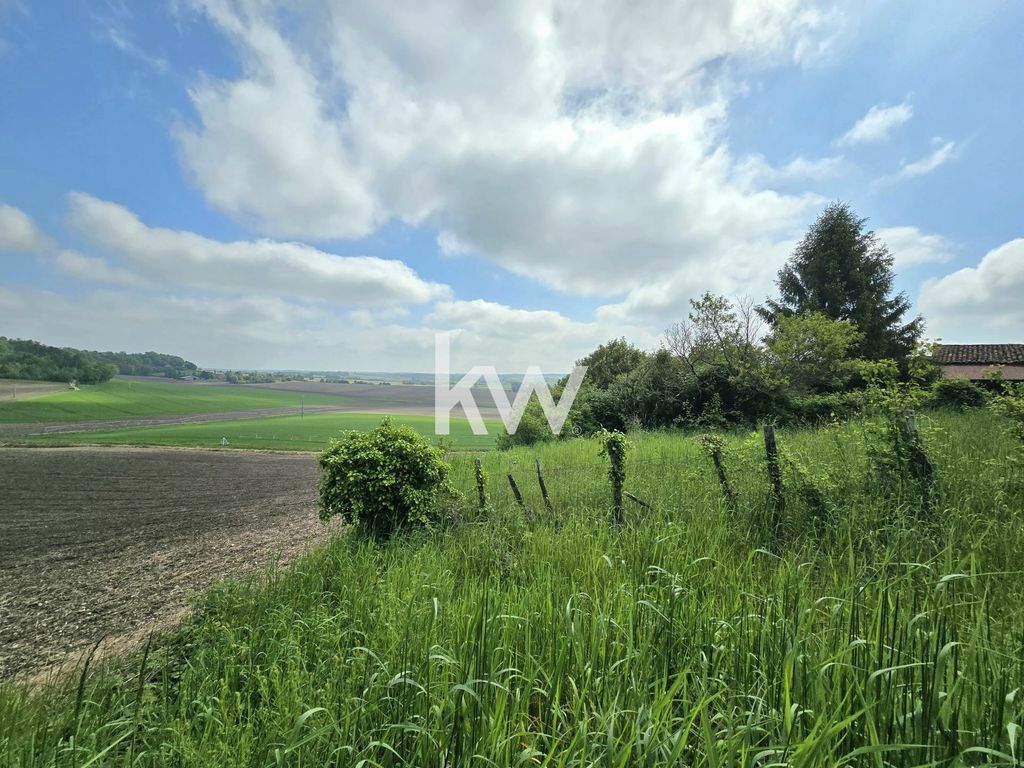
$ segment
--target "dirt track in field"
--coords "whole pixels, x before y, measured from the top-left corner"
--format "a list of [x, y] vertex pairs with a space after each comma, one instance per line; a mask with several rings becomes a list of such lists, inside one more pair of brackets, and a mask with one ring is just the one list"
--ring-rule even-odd
[[111, 448], [15, 449], [0, 449], [0, 679], [33, 674], [74, 657], [103, 636], [102, 650], [124, 650], [144, 641], [149, 632], [170, 628], [187, 613], [189, 595], [224, 577], [254, 573], [276, 560], [285, 564], [330, 533], [316, 518], [316, 463], [310, 455], [184, 450]]

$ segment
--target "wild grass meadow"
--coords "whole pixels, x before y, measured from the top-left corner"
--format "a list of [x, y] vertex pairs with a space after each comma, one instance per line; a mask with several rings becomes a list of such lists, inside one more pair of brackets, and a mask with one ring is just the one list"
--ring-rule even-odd
[[[262, 581], [226, 584], [199, 600], [197, 613], [180, 631], [129, 657], [81, 668], [51, 688], [0, 687], [0, 763], [10, 766], [750, 766], [1021, 765], [1024, 746], [1024, 488], [1018, 446], [1006, 437], [995, 414], [979, 412], [921, 417], [920, 427], [936, 476], [926, 510], [915, 487], [881, 474], [870, 458], [871, 426], [858, 422], [811, 431], [779, 430], [785, 503], [779, 528], [762, 524], [773, 503], [760, 433], [726, 435], [722, 460], [735, 501], [728, 504], [708, 455], [694, 437], [673, 433], [635, 435], [627, 458], [625, 490], [651, 507], [628, 500], [623, 525], [612, 524], [607, 466], [595, 441], [580, 439], [481, 455], [487, 507], [478, 509], [472, 452], [451, 455], [461, 498], [451, 502], [451, 523], [379, 544], [344, 534], [289, 569], [270, 571]], [[539, 458], [551, 501], [547, 510], [536, 479]], [[523, 491], [525, 510], [513, 500], [508, 473]]]

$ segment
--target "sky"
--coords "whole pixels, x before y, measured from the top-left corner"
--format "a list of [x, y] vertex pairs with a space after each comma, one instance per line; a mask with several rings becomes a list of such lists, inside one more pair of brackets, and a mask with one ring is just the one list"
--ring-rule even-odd
[[607, 339], [623, 337], [649, 350], [704, 291], [763, 300], [798, 239], [830, 200], [847, 201], [894, 254], [897, 282], [926, 320], [926, 337], [952, 343], [1024, 342], [1024, 154], [1020, 151], [1024, 101], [1024, 4], [1013, 0], [830, 3], [798, 0], [538, 0], [371, 3], [324, 0], [0, 1], [0, 335], [82, 348], [174, 353], [209, 367], [397, 371], [432, 371], [436, 333], [450, 332], [453, 366], [493, 365], [509, 373], [534, 365], [557, 373]]

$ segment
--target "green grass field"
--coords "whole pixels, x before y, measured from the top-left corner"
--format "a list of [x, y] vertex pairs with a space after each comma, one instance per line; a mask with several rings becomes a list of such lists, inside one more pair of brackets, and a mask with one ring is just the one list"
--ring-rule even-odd
[[65, 391], [38, 396], [27, 400], [7, 399], [0, 401], [0, 423], [66, 422], [128, 419], [281, 407], [299, 407], [302, 403], [309, 405], [351, 404], [355, 399], [337, 396], [254, 388], [244, 386], [187, 384], [130, 381], [115, 379], [104, 384], [83, 387], [78, 391]]
[[[343, 430], [370, 430], [380, 423], [383, 415], [351, 412], [333, 412], [291, 416], [281, 416], [150, 427], [135, 427], [103, 432], [94, 431], [43, 436], [20, 439], [23, 444], [48, 446], [85, 444], [217, 448], [222, 447], [222, 439], [227, 439], [227, 447], [237, 449], [320, 451]], [[489, 435], [473, 435], [467, 420], [452, 417], [451, 434], [448, 439], [453, 448], [461, 450], [492, 448], [501, 422], [485, 420]], [[433, 416], [401, 414], [393, 417], [396, 422], [410, 426], [436, 443]]]
[[[779, 433], [785, 488], [785, 525], [779, 537], [766, 536], [761, 522], [772, 497], [758, 435], [726, 437], [724, 462], [737, 502], [726, 506], [716, 473], [695, 439], [677, 434], [637, 435], [626, 465], [626, 489], [653, 506], [631, 504], [623, 527], [610, 524], [610, 487], [596, 441], [578, 440], [484, 455], [489, 509], [477, 512], [471, 453], [453, 456], [460, 523], [377, 546], [346, 535], [262, 583], [228, 584], [206, 596], [192, 620], [163, 644], [43, 691], [0, 685], [0, 764], [15, 766], [778, 766], [1020, 766], [1024, 748], [1024, 449], [1002, 436], [1001, 423], [988, 412], [921, 420], [937, 478], [931, 511], [924, 512], [914, 489], [871, 472], [862, 424]], [[546, 511], [536, 483], [535, 458], [542, 462], [554, 509]], [[526, 513], [514, 502], [505, 475], [512, 472], [526, 496]]]

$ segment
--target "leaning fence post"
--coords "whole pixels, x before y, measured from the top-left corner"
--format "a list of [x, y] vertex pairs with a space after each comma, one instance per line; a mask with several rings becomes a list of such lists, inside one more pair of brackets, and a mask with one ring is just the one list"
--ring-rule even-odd
[[623, 491], [623, 495], [627, 498], [633, 501], [642, 507], [648, 509], [652, 509], [651, 504], [639, 498], [633, 494], [627, 491]]
[[721, 437], [711, 434], [704, 434], [699, 439], [705, 451], [712, 460], [728, 507], [733, 514], [737, 514], [737, 498], [729, 482], [724, 465], [723, 456], [725, 444]]
[[775, 431], [773, 424], [765, 424], [763, 431], [767, 462], [768, 473], [772, 486], [774, 506], [774, 517], [773, 524], [777, 529], [781, 522], [784, 512], [785, 499]]
[[536, 459], [536, 467], [539, 486], [541, 491], [544, 503], [548, 512], [553, 513], [553, 507], [550, 501], [544, 478], [541, 464], [539, 459]]
[[479, 501], [479, 507], [481, 511], [485, 510], [487, 505], [485, 490], [485, 479], [481, 461], [478, 457], [475, 460], [475, 475]]
[[510, 472], [507, 476], [513, 494], [518, 505], [525, 510], [525, 503], [522, 495], [512, 474]]

